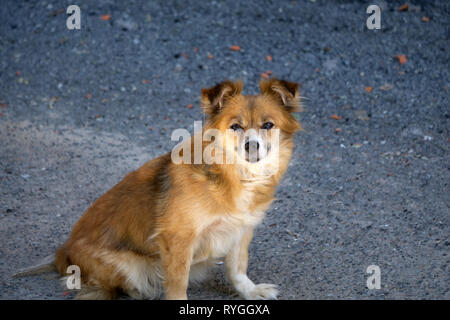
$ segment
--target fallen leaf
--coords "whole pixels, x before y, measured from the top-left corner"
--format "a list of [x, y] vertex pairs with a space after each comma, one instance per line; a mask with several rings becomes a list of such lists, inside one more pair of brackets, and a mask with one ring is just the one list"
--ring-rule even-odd
[[189, 109], [193, 108], [193, 105], [192, 104], [188, 104], [187, 107]]
[[111, 19], [111, 15], [110, 14], [107, 14], [100, 16], [101, 21], [102, 20], [107, 21]]
[[270, 76], [266, 73], [261, 73], [261, 77], [268, 79]]
[[331, 117], [332, 119], [337, 120], [342, 120], [342, 117], [335, 114], [334, 113]]
[[209, 53], [207, 57], [209, 59], [213, 59], [214, 57], [214, 55], [210, 53]]
[[330, 50], [330, 48], [328, 47], [324, 47], [324, 51], [327, 52], [331, 51]]
[[107, 98], [105, 98], [100, 101], [103, 103], [105, 103], [109, 101]]
[[401, 65], [402, 65], [408, 61], [405, 55], [401, 54], [400, 55], [396, 55], [395, 57]]
[[141, 83], [145, 84], [149, 84], [150, 82], [150, 80], [145, 79], [141, 81], [143, 82]]
[[266, 60], [270, 62], [271, 61], [273, 60], [272, 57], [273, 56], [267, 55], [266, 58]]
[[199, 49], [196, 47], [195, 46], [193, 50], [195, 53], [198, 52]]
[[89, 93], [87, 94], [86, 94], [85, 98], [88, 99], [89, 99], [93, 96]]
[[342, 128], [336, 128], [335, 131], [335, 133], [338, 133], [342, 132]]
[[423, 16], [421, 19], [422, 22], [429, 22], [430, 21], [430, 17], [426, 16]]
[[64, 9], [57, 9], [59, 10], [54, 10], [49, 13], [49, 16], [56, 16], [60, 14], [64, 13]]
[[365, 89], [366, 92], [371, 93], [373, 89], [371, 86], [366, 86]]
[[318, 72], [319, 70], [319, 68], [315, 68], [314, 71], [314, 72]]
[[20, 76], [21, 72], [20, 71], [16, 71], [15, 75], [18, 76]]
[[231, 47], [230, 45], [230, 50], [235, 51], [240, 51], [241, 50], [240, 46], [236, 45], [232, 45]]
[[408, 11], [409, 9], [409, 4], [407, 3], [404, 4], [398, 7], [398, 11]]

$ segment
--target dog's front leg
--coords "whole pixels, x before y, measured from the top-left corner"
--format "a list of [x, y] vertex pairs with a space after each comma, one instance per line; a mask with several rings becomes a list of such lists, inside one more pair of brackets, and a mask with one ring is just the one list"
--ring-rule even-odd
[[161, 257], [165, 275], [164, 279], [164, 283], [166, 299], [171, 300], [187, 300], [187, 290], [189, 279], [190, 266], [192, 259], [192, 249], [189, 241], [185, 241], [181, 239], [176, 240], [175, 238], [172, 238], [161, 246]]
[[255, 285], [247, 276], [248, 258], [248, 248], [253, 235], [253, 229], [251, 229], [245, 232], [240, 241], [235, 244], [225, 258], [228, 279], [230, 280], [235, 288], [242, 297], [249, 300], [260, 299], [276, 299], [278, 292], [275, 285], [271, 284], [259, 284]]

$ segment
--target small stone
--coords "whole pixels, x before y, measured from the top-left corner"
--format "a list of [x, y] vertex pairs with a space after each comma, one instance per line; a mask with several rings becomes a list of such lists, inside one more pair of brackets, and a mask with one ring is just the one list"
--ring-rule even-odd
[[184, 69], [183, 68], [182, 65], [178, 64], [176, 64], [175, 69], [175, 71], [180, 72]]

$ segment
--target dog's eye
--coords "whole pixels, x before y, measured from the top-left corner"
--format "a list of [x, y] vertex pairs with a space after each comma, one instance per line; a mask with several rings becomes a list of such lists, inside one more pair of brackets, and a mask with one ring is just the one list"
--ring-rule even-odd
[[242, 127], [238, 124], [236, 123], [232, 125], [231, 126], [230, 128], [235, 131], [242, 129]]
[[261, 128], [264, 129], [270, 130], [268, 129], [270, 129], [275, 125], [271, 122], [267, 122], [263, 124]]

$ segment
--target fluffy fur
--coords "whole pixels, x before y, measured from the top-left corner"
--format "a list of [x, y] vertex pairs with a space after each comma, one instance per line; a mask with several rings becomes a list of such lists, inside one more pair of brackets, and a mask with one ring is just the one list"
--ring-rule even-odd
[[201, 279], [207, 268], [219, 258], [225, 258], [227, 276], [242, 297], [248, 299], [275, 299], [278, 293], [275, 286], [270, 284], [255, 284], [247, 277], [248, 249], [255, 226], [260, 223], [274, 196], [275, 189], [287, 167], [293, 149], [293, 134], [302, 127], [291, 113], [300, 110], [298, 85], [290, 82], [273, 79], [260, 82], [261, 95], [242, 96], [242, 83], [226, 81], [211, 88], [202, 90], [202, 107], [208, 118], [203, 129], [214, 128], [223, 133], [225, 149], [232, 139], [226, 131], [234, 123], [239, 123], [243, 134], [251, 128], [258, 129], [269, 120], [281, 131], [277, 170], [269, 176], [263, 173], [272, 162], [269, 152], [268, 161], [250, 162], [233, 155], [236, 161], [231, 164], [174, 164], [169, 153], [148, 162], [136, 171], [130, 173], [119, 183], [93, 203], [75, 225], [69, 238], [56, 252], [52, 261], [31, 268], [17, 275], [26, 275], [48, 270], [54, 267], [65, 277], [68, 265], [79, 265], [81, 272], [82, 288], [77, 297], [83, 299], [114, 299], [120, 291], [136, 298], [156, 298], [164, 291], [167, 299], [185, 299], [189, 280]]

